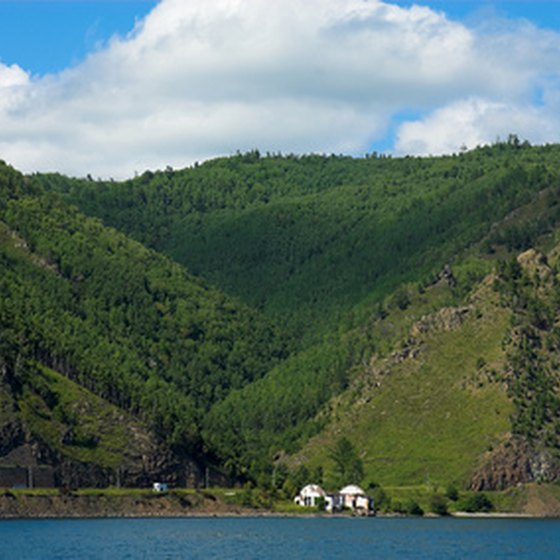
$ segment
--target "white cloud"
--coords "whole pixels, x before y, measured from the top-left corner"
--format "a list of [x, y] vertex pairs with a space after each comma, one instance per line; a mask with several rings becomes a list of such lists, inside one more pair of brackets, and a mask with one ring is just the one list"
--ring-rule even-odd
[[471, 149], [477, 146], [491, 143], [499, 139], [505, 140], [509, 134], [516, 134], [523, 139], [529, 139], [536, 144], [559, 141], [560, 117], [558, 104], [535, 107], [530, 105], [516, 105], [474, 98], [456, 102], [437, 110], [424, 119], [403, 124], [398, 132], [396, 145], [397, 153], [422, 155], [427, 154], [437, 155], [446, 153], [457, 152], [464, 147]]
[[26, 72], [24, 72], [18, 65], [7, 66], [0, 63], [0, 112], [7, 112], [20, 100], [23, 87], [29, 83], [29, 78]]
[[[375, 0], [163, 0], [127, 38], [117, 38], [79, 66], [56, 75], [32, 79], [19, 68], [0, 66], [0, 156], [24, 171], [57, 170], [73, 174], [123, 177], [147, 168], [176, 167], [216, 155], [257, 147], [264, 151], [305, 152], [309, 151], [361, 153], [385, 134], [392, 115], [406, 109], [433, 111], [426, 119], [400, 127], [398, 149], [417, 152], [444, 151], [456, 143], [484, 142], [489, 134], [491, 142], [508, 118], [513, 126], [506, 132], [532, 133], [553, 110], [560, 40], [553, 32], [544, 33], [527, 24], [474, 30], [447, 19], [443, 14], [417, 6], [407, 9]], [[545, 108], [533, 106], [534, 88], [543, 87]]]

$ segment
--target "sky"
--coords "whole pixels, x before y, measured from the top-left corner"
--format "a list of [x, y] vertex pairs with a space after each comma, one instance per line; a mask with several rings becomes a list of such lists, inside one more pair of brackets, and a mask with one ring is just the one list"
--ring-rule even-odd
[[512, 133], [535, 144], [560, 141], [560, 0], [428, 0], [415, 2], [399, 0], [0, 0], [0, 158], [25, 172], [56, 171], [76, 176], [127, 178], [148, 169], [179, 168], [217, 156], [254, 149], [275, 153], [341, 153], [359, 156], [374, 151], [403, 155], [445, 154], [493, 142]]

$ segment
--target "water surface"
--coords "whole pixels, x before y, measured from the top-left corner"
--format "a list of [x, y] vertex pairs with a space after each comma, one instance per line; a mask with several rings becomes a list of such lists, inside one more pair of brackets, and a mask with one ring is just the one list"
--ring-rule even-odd
[[79, 560], [100, 559], [123, 560], [154, 559], [338, 559], [354, 558], [411, 559], [419, 560], [440, 558], [449, 559], [560, 559], [560, 520], [498, 519], [404, 519], [372, 518], [368, 519], [320, 518], [189, 518], [185, 519], [123, 519], [86, 520], [0, 521], [0, 560]]

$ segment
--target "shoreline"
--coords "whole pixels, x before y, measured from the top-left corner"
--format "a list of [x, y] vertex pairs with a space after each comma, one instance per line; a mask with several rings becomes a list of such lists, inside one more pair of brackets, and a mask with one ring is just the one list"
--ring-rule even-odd
[[[265, 518], [316, 518], [347, 519], [364, 517], [348, 512], [331, 514], [324, 512], [296, 508], [289, 500], [255, 504], [241, 493], [236, 496], [222, 489], [203, 490], [189, 489], [180, 489], [162, 493], [155, 493], [149, 490], [139, 489], [124, 490], [119, 489], [97, 490], [82, 489], [70, 492], [5, 490], [0, 493], [0, 520], [94, 519], [177, 518], [240, 518], [244, 517]], [[518, 500], [517, 508], [487, 512], [450, 511], [442, 516], [427, 511], [419, 517], [402, 513], [379, 512], [374, 516], [381, 519], [404, 518], [429, 519], [443, 517], [454, 519], [549, 519], [560, 518], [560, 508], [557, 501], [548, 501]]]
[[494, 512], [488, 513], [454, 512], [444, 516], [433, 514], [418, 516], [400, 514], [382, 513], [367, 517], [361, 516], [338, 514], [308, 513], [289, 513], [270, 511], [248, 511], [230, 511], [210, 512], [206, 511], [172, 512], [159, 513], [153, 512], [140, 514], [136, 512], [111, 513], [107, 512], [89, 513], [64, 512], [59, 514], [48, 512], [23, 515], [19, 514], [0, 514], [0, 521], [85, 520], [153, 519], [232, 519], [251, 518], [260, 519], [265, 518], [292, 519], [353, 519], [357, 520], [372, 519], [419, 519], [429, 520], [444, 518], [462, 520], [513, 520], [517, 519], [540, 520], [560, 519], [559, 515], [538, 515], [521, 512]]

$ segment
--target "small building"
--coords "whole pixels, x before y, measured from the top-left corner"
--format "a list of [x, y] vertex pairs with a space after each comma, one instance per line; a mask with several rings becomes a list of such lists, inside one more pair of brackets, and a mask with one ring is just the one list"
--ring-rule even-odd
[[346, 508], [360, 515], [371, 515], [374, 511], [374, 506], [373, 501], [359, 486], [353, 485], [346, 486], [338, 493], [326, 493], [320, 486], [313, 484], [309, 484], [303, 488], [293, 501], [298, 505], [305, 507], [316, 507], [320, 505], [324, 506], [325, 511], [332, 513], [339, 512]]
[[159, 482], [154, 482], [153, 485], [153, 491], [158, 493], [163, 492], [167, 492], [169, 488], [167, 483]]
[[314, 484], [309, 484], [302, 489], [298, 495], [294, 498], [294, 502], [298, 505], [305, 507], [316, 507], [322, 502], [324, 502], [327, 496], [326, 492], [319, 486]]
[[374, 508], [372, 499], [368, 496], [367, 496], [362, 488], [356, 485], [348, 485], [341, 490], [339, 494], [341, 498], [342, 506], [357, 512], [369, 514]]

